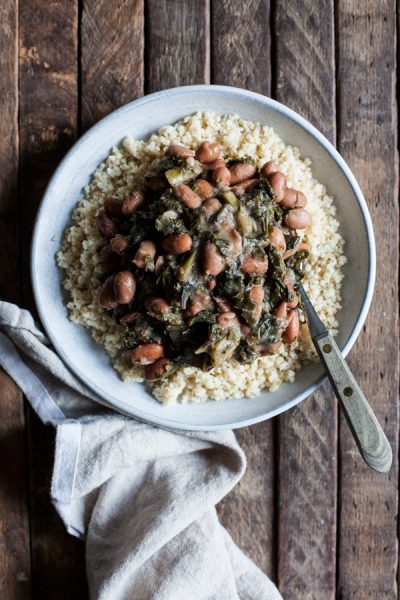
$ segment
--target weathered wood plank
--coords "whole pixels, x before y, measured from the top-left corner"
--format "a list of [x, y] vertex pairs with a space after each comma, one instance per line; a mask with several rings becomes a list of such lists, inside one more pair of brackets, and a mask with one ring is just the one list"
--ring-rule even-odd
[[274, 45], [275, 55], [273, 92], [277, 98], [304, 116], [324, 133], [329, 140], [335, 143], [336, 136], [335, 89], [334, 4], [333, 0], [323, 0], [318, 3], [306, 0], [302, 4], [301, 11], [296, 0], [277, 0], [274, 13]]
[[200, 3], [196, 0], [179, 0], [172, 2], [165, 0], [147, 0], [146, 8], [146, 92], [150, 93], [158, 90], [181, 85], [187, 85], [201, 83], [209, 83], [209, 0], [204, 0]]
[[30, 239], [34, 218], [46, 184], [56, 166], [75, 139], [77, 130], [77, 6], [75, 2], [30, 0], [20, 5], [20, 47], [19, 51], [20, 73], [20, 171], [21, 177], [20, 194], [23, 217], [21, 224], [22, 243], [24, 248], [23, 263], [23, 294], [25, 304], [33, 308], [29, 273]]
[[268, 95], [270, 95], [271, 85], [271, 40], [269, 23], [270, 19], [270, 0], [248, 0], [244, 2], [238, 2], [234, 0], [220, 0], [212, 4], [212, 77], [213, 83], [240, 87]]
[[2, 267], [0, 271], [0, 287], [2, 298], [11, 301], [17, 302], [20, 295], [19, 281], [16, 276], [19, 266], [19, 253], [18, 204], [16, 200], [18, 193], [18, 127], [17, 123], [18, 103], [18, 56], [17, 52], [18, 26], [17, 3], [12, 0], [8, 0], [0, 4], [0, 42], [1, 60], [0, 64], [1, 84], [0, 126], [0, 263]]
[[241, 481], [218, 506], [218, 513], [223, 524], [229, 531], [242, 550], [270, 577], [275, 579], [276, 559], [275, 537], [276, 533], [275, 494], [276, 490], [274, 448], [276, 419], [248, 427], [236, 431], [236, 436], [247, 457], [247, 470]]
[[[335, 598], [335, 577], [337, 467], [336, 457], [337, 445], [337, 412], [336, 401], [328, 385], [297, 407], [280, 417], [279, 504], [279, 539], [278, 582], [283, 595], [288, 598]], [[316, 3], [311, 0], [303, 2], [301, 11], [297, 2], [277, 0], [275, 11], [275, 83], [276, 99], [291, 107], [315, 124], [331, 141], [335, 142], [335, 102], [334, 17], [333, 0]]]
[[[77, 2], [29, 0], [20, 4], [20, 147], [21, 167], [20, 190], [22, 238], [24, 251], [23, 288], [24, 305], [33, 306], [29, 279], [29, 254], [30, 238], [35, 212], [50, 175], [77, 135], [78, 94], [77, 59]], [[54, 430], [44, 427], [29, 409], [28, 414], [28, 441], [30, 460], [31, 528], [31, 540], [33, 596], [46, 600], [86, 597], [83, 544], [66, 533], [62, 524], [51, 505], [49, 495], [51, 471], [54, 451]]]
[[[246, 453], [248, 464], [245, 476], [236, 488], [224, 499], [219, 508], [221, 519], [234, 538], [249, 556], [265, 571], [273, 578], [275, 574], [275, 532], [274, 528], [275, 510], [275, 483], [274, 422], [267, 422], [236, 431], [236, 435]], [[270, 93], [271, 72], [270, 57], [269, 0], [252, 0], [240, 3], [229, 0], [221, 0], [212, 4], [211, 24], [212, 38], [212, 83], [243, 87], [266, 94]]]
[[24, 411], [22, 394], [14, 383], [4, 372], [0, 370], [0, 525], [0, 597], [15, 600], [26, 600], [31, 598], [31, 587], [29, 531], [29, 518], [26, 479], [26, 447], [24, 429]]
[[104, 116], [127, 102], [143, 95], [144, 77], [144, 0], [125, 0], [115, 3], [104, 0], [84, 0], [81, 25], [82, 115], [82, 124], [85, 129]]
[[85, 568], [85, 548], [84, 543], [66, 532], [64, 525], [51, 503], [50, 496], [51, 475], [54, 457], [55, 433], [53, 426], [44, 426], [32, 410], [29, 419], [29, 448], [31, 464], [30, 483], [31, 487], [32, 553], [32, 568], [33, 598], [43, 600], [69, 600], [73, 598], [84, 600], [88, 598]]
[[368, 598], [397, 598], [397, 541], [396, 537], [398, 502], [398, 442], [399, 434], [398, 417], [399, 361], [397, 331], [398, 317], [397, 304], [398, 284], [398, 191], [397, 122], [395, 92], [396, 41], [395, 4], [393, 0], [360, 3], [355, 0], [338, 2], [337, 19], [339, 34], [338, 70], [339, 116], [338, 147], [356, 175], [369, 205], [375, 230], [378, 268], [374, 300], [364, 331], [351, 355], [350, 364], [393, 445], [394, 464], [388, 477], [371, 472], [363, 463], [343, 420], [340, 424], [341, 469], [340, 478], [341, 499], [338, 586], [340, 597], [364, 600]]
[[[0, 370], [0, 597], [21, 600], [31, 598], [31, 588], [28, 495], [26, 483], [26, 449], [24, 428], [25, 420], [22, 394], [14, 383], [4, 372]], [[17, 1], [7, 0], [0, 4], [0, 70], [1, 90], [0, 117], [0, 298], [17, 303], [20, 299], [20, 283], [18, 274], [20, 270], [18, 188], [18, 126], [17, 122], [18, 106], [18, 24]]]

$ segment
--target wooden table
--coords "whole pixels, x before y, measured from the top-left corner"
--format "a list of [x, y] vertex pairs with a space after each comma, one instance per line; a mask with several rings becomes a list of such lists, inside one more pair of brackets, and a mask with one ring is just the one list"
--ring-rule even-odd
[[[140, 95], [173, 86], [207, 82], [243, 87], [272, 96], [305, 116], [335, 143], [360, 182], [372, 214], [377, 241], [378, 271], [376, 290], [369, 317], [349, 360], [386, 430], [394, 451], [394, 465], [388, 477], [375, 474], [364, 466], [327, 386], [296, 408], [273, 420], [237, 432], [248, 458], [247, 475], [219, 507], [221, 519], [247, 554], [277, 582], [286, 600], [398, 598], [397, 568], [398, 452], [399, 417], [398, 406], [397, 276], [398, 270], [398, 181], [396, 75], [396, 8], [394, 0], [270, 0], [115, 0], [3, 0], [0, 4], [0, 266], [1, 297], [33, 309], [29, 275], [29, 244], [35, 213], [46, 184], [57, 163], [81, 133], [110, 111]], [[4, 373], [0, 375], [0, 599], [9, 600], [29, 599], [56, 600], [87, 598], [83, 543], [66, 534], [48, 498], [55, 433], [42, 425], [24, 401], [21, 393]]]

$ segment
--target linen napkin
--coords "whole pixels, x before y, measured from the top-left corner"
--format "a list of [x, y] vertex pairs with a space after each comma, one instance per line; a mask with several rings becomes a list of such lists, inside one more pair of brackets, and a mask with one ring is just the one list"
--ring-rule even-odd
[[101, 405], [102, 401], [71, 373], [52, 349], [46, 337], [37, 327], [30, 313], [6, 302], [0, 302], [0, 364], [20, 387], [43, 422], [56, 426], [56, 443], [51, 492], [52, 500], [69, 533], [86, 539], [86, 566], [91, 598], [103, 600], [277, 600], [282, 597], [275, 586], [240, 550], [218, 520], [215, 506], [233, 487], [244, 474], [245, 457], [232, 431], [204, 432], [171, 431], [145, 424], [116, 413]]

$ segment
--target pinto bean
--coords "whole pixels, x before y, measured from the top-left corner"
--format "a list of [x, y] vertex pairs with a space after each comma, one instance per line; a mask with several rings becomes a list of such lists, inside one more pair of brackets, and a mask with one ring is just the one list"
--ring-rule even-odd
[[256, 351], [261, 353], [261, 355], [272, 354], [273, 354], [279, 351], [279, 350], [282, 345], [281, 341], [273, 343], [265, 344], [259, 344], [254, 347]]
[[250, 299], [254, 302], [258, 303], [262, 303], [264, 299], [264, 289], [262, 285], [253, 285], [250, 291]]
[[308, 251], [310, 250], [310, 245], [307, 243], [303, 243], [298, 244], [296, 247], [285, 251], [283, 255], [283, 259], [286, 260], [290, 257], [292, 256], [299, 251], [305, 250]]
[[118, 305], [114, 292], [114, 285], [115, 275], [111, 275], [104, 281], [102, 285], [98, 294], [97, 301], [100, 307], [108, 310], [116, 308]]
[[287, 275], [284, 279], [284, 282], [292, 296], [293, 296], [293, 299], [287, 303], [288, 308], [294, 309], [293, 308], [297, 307], [297, 306], [299, 302], [298, 297], [294, 289], [294, 286], [292, 280]]
[[210, 198], [214, 195], [214, 187], [206, 180], [201, 178], [196, 180], [195, 181], [193, 185], [193, 191], [203, 200]]
[[200, 145], [195, 154], [197, 160], [203, 163], [211, 163], [220, 157], [220, 148], [218, 144], [209, 142], [210, 141], [203, 141]]
[[121, 219], [123, 215], [122, 214], [122, 210], [123, 200], [109, 196], [105, 198], [104, 203], [104, 209], [107, 215], [114, 218]]
[[250, 256], [244, 256], [241, 268], [242, 272], [249, 274], [265, 274], [268, 270], [268, 261], [267, 257], [263, 258], [259, 258]]
[[283, 335], [284, 340], [289, 344], [295, 341], [299, 334], [300, 329], [300, 325], [298, 313], [296, 310], [291, 310], [288, 315], [288, 324], [286, 329]]
[[131, 354], [131, 358], [132, 362], [141, 364], [142, 365], [149, 365], [153, 363], [164, 356], [164, 349], [162, 345], [155, 343], [148, 343], [144, 344], [141, 344], [132, 350]]
[[110, 246], [113, 252], [117, 253], [118, 254], [122, 254], [129, 244], [129, 237], [125, 236], [121, 234], [117, 234], [117, 235], [110, 239]]
[[154, 191], [162, 191], [167, 187], [167, 183], [164, 175], [156, 171], [154, 172], [149, 172], [144, 175], [144, 183], [145, 187]]
[[195, 209], [201, 206], [202, 202], [202, 198], [194, 191], [190, 187], [185, 184], [179, 184], [173, 188], [173, 192], [174, 196], [189, 208], [191, 209]]
[[278, 342], [267, 344], [267, 352], [272, 354], [278, 352], [282, 345], [282, 343], [283, 342], [279, 341]]
[[283, 208], [287, 208], [290, 209], [295, 207], [297, 200], [298, 196], [298, 192], [294, 189], [290, 188], [286, 188], [283, 199], [280, 203], [280, 204]]
[[167, 253], [175, 255], [178, 255], [188, 251], [192, 246], [192, 239], [188, 234], [184, 233], [179, 233], [177, 234], [173, 234], [166, 237], [163, 242], [163, 246]]
[[259, 285], [253, 285], [250, 291], [250, 298], [256, 305], [254, 312], [254, 318], [256, 322], [260, 319], [262, 311], [264, 298], [264, 290], [263, 286]]
[[157, 379], [163, 376], [166, 371], [167, 367], [171, 362], [168, 358], [160, 358], [153, 363], [146, 366], [144, 376], [147, 381], [152, 381]]
[[274, 192], [277, 202], [279, 203], [283, 200], [286, 188], [286, 178], [284, 174], [278, 171], [271, 174], [268, 178], [270, 184]]
[[215, 183], [220, 186], [224, 187], [228, 187], [230, 184], [231, 178], [231, 174], [229, 170], [226, 166], [222, 166], [224, 167], [219, 167], [213, 171], [212, 178]]
[[209, 295], [205, 292], [198, 292], [190, 295], [189, 306], [185, 312], [185, 317], [193, 317], [205, 309], [209, 305], [211, 300]]
[[269, 178], [272, 174], [277, 172], [279, 171], [279, 167], [278, 166], [273, 160], [267, 162], [261, 167], [260, 172], [261, 176], [265, 178]]
[[116, 273], [120, 264], [120, 259], [118, 255], [114, 253], [110, 246], [105, 246], [100, 250], [101, 262], [101, 269], [104, 274]]
[[138, 317], [140, 316], [140, 313], [136, 311], [132, 311], [134, 312], [130, 312], [124, 315], [119, 319], [119, 323], [124, 324], [129, 323], [133, 321]]
[[122, 214], [124, 217], [128, 217], [132, 215], [143, 203], [145, 198], [143, 192], [139, 191], [133, 191], [129, 196], [124, 199], [122, 206]]
[[237, 196], [242, 196], [245, 192], [250, 190], [254, 188], [257, 184], [259, 180], [255, 178], [251, 178], [253, 179], [249, 179], [242, 181], [236, 185], [233, 186], [229, 189]]
[[234, 229], [230, 229], [230, 239], [232, 243], [233, 247], [233, 256], [236, 257], [240, 254], [242, 247], [242, 237], [238, 230]]
[[225, 161], [221, 158], [219, 158], [209, 163], [204, 163], [203, 167], [206, 169], [215, 170], [216, 168], [226, 166], [226, 165]]
[[228, 241], [232, 244], [232, 255], [235, 257], [239, 256], [242, 248], [242, 237], [240, 233], [235, 229], [227, 224], [226, 223], [224, 228], [223, 224], [219, 229], [221, 238]]
[[161, 255], [160, 257], [159, 255], [155, 263], [155, 274], [157, 275], [160, 273], [163, 268], [165, 264], [165, 257]]
[[195, 152], [192, 150], [184, 146], [177, 144], [173, 144], [169, 146], [167, 150], [167, 154], [171, 156], [178, 156], [182, 158], [186, 158], [193, 157], [195, 156]]
[[118, 226], [116, 222], [108, 216], [104, 210], [101, 210], [96, 216], [96, 224], [99, 231], [104, 238], [110, 239], [115, 236], [118, 232]]
[[221, 209], [222, 205], [220, 201], [216, 198], [209, 198], [204, 201], [202, 205], [202, 210], [203, 208], [205, 212], [207, 217], [210, 217], [215, 214]]
[[153, 260], [155, 256], [156, 252], [156, 246], [152, 241], [146, 240], [141, 243], [138, 249], [135, 254], [134, 258], [132, 262], [139, 268], [146, 268], [148, 259]]
[[277, 226], [273, 226], [269, 234], [269, 239], [271, 243], [278, 251], [282, 256], [286, 250], [286, 240], [281, 228]]
[[207, 289], [211, 291], [216, 287], [216, 281], [213, 279], [206, 281], [206, 283]]
[[203, 247], [203, 266], [205, 274], [215, 276], [219, 275], [225, 268], [225, 261], [223, 257], [219, 252], [215, 244], [210, 241], [206, 241]]
[[231, 179], [231, 184], [233, 185], [248, 179], [252, 178], [256, 172], [256, 168], [253, 164], [249, 163], [244, 163], [240, 162], [235, 164], [230, 167]]
[[240, 323], [240, 329], [242, 337], [245, 338], [251, 333], [251, 329], [248, 325]]
[[151, 311], [154, 312], [163, 314], [167, 312], [169, 310], [170, 306], [163, 298], [155, 297], [150, 297], [145, 300], [144, 304], [146, 309]]
[[225, 312], [218, 315], [217, 318], [217, 322], [220, 326], [224, 328], [228, 327], [237, 326], [239, 325], [239, 321], [237, 316], [234, 312], [230, 311], [229, 312]]
[[225, 299], [220, 297], [214, 296], [213, 299], [214, 303], [216, 304], [217, 308], [220, 313], [227, 313], [231, 311], [232, 311], [232, 307], [229, 302]]
[[287, 302], [283, 301], [284, 302], [281, 302], [275, 310], [274, 315], [277, 318], [282, 319], [286, 319], [287, 317], [287, 310], [288, 306]]
[[114, 290], [115, 298], [119, 304], [127, 304], [131, 302], [134, 296], [136, 289], [136, 281], [132, 273], [128, 270], [124, 270], [119, 272], [115, 277], [114, 282]]
[[303, 192], [297, 191], [297, 200], [295, 206], [295, 208], [304, 208], [307, 204], [307, 198]]
[[305, 229], [311, 225], [312, 221], [311, 215], [303, 208], [296, 208], [291, 210], [286, 214], [284, 219], [285, 225], [291, 229]]
[[114, 293], [116, 300], [119, 304], [127, 304], [131, 302], [134, 296], [136, 289], [136, 281], [134, 277], [130, 271], [124, 270], [116, 274], [114, 280]]

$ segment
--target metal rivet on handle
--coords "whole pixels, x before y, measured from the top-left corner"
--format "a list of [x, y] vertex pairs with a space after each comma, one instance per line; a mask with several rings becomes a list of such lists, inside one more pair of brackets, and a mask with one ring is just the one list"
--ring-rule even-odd
[[353, 393], [353, 389], [350, 387], [345, 387], [343, 391], [344, 395], [348, 397], [350, 397]]
[[332, 346], [329, 344], [324, 344], [322, 348], [323, 352], [326, 353], [330, 353], [332, 350]]

